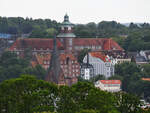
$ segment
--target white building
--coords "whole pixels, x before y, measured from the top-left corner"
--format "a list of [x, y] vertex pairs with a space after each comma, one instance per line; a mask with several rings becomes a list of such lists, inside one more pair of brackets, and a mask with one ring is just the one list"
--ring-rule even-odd
[[[111, 61], [108, 56], [105, 55], [100, 52], [90, 52], [88, 53], [89, 55], [89, 64], [93, 65], [94, 71], [94, 75], [103, 75], [107, 78], [113, 75], [114, 75], [114, 65]], [[86, 55], [83, 60], [83, 63], [86, 63], [87, 61], [87, 55]]]
[[82, 65], [81, 63], [80, 73], [81, 77], [85, 80], [90, 80], [94, 75], [94, 69], [92, 65], [87, 63], [83, 63]]
[[102, 90], [110, 92], [116, 92], [121, 91], [121, 81], [119, 80], [100, 80], [95, 83], [95, 87], [100, 88]]

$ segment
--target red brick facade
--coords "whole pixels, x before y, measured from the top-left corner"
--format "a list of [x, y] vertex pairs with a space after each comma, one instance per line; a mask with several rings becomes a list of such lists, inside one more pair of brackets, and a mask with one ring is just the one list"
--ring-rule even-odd
[[[80, 74], [80, 67], [79, 63], [78, 63], [76, 58], [71, 54], [60, 54], [60, 64], [63, 71], [64, 72], [64, 76], [66, 75], [70, 77], [74, 76], [73, 77], [81, 75]], [[43, 65], [41, 66], [47, 70], [49, 67], [51, 58], [51, 54], [47, 54], [45, 55], [36, 55], [34, 56], [32, 61], [31, 62], [32, 66], [34, 67], [38, 64]]]
[[[91, 51], [102, 51], [110, 54], [115, 53], [116, 55], [122, 53], [124, 50], [114, 41], [110, 38], [74, 38], [76, 37], [73, 33], [73, 24], [69, 22], [69, 16], [66, 15], [63, 22], [61, 27], [61, 31], [59, 35], [57, 35], [57, 48], [60, 54], [60, 63], [62, 71], [63, 71], [64, 77], [66, 77], [66, 83], [69, 84], [75, 83], [77, 82], [77, 78], [76, 77], [80, 75], [80, 66], [77, 60], [74, 56], [77, 56], [79, 51], [80, 51], [85, 48], [91, 49]], [[38, 64], [40, 64], [46, 69], [48, 69], [50, 64], [51, 56], [54, 47], [53, 40], [54, 39], [36, 38], [28, 38], [24, 39], [17, 39], [15, 43], [8, 49], [11, 51], [16, 52], [18, 56], [22, 56], [23, 57], [27, 48], [29, 48], [34, 59], [31, 63], [33, 67]], [[51, 78], [47, 78], [47, 80], [49, 79]]]

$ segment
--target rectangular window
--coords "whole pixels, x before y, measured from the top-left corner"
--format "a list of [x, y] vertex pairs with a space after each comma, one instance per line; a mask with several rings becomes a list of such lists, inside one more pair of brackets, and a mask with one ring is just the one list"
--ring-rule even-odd
[[72, 46], [72, 39], [69, 39], [69, 45]]
[[78, 69], [76, 69], [76, 72], [78, 72]]
[[82, 69], [81, 72], [81, 74], [84, 74], [84, 69]]

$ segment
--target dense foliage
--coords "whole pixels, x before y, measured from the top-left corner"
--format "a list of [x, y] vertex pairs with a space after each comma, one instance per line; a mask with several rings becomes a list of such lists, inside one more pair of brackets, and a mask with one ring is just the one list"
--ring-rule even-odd
[[21, 17], [7, 17], [9, 18], [4, 17], [0, 17], [0, 33], [4, 33], [15, 34], [19, 35], [22, 34], [29, 34], [31, 38], [32, 37], [39, 38], [43, 37], [45, 38], [52, 37], [54, 32], [55, 33], [58, 29], [59, 23], [58, 23], [55, 21], [48, 19], [37, 19], [27, 18], [25, 19]]
[[22, 74], [28, 74], [35, 75], [36, 77], [40, 79], [44, 79], [45, 74], [46, 76], [46, 71], [39, 65], [38, 65], [34, 68], [30, 67], [30, 63], [29, 62], [28, 57], [23, 59], [24, 58], [18, 58], [16, 54], [14, 53], [8, 52], [4, 52], [0, 57], [0, 82], [4, 80], [6, 80], [12, 78], [16, 78], [18, 77]]
[[117, 74], [113, 76], [108, 79], [118, 79], [122, 80], [122, 90], [129, 93], [135, 94], [141, 97], [141, 98], [145, 98], [146, 100], [150, 102], [150, 82], [148, 81], [143, 81], [142, 78], [150, 78], [150, 73], [149, 68], [150, 70], [150, 64], [146, 64], [139, 66], [138, 67], [135, 63], [131, 62], [131, 63], [126, 62], [121, 64], [116, 65], [115, 70], [115, 74]]
[[33, 77], [28, 75], [24, 75], [19, 78], [15, 79], [11, 79], [0, 83], [0, 112], [3, 113], [37, 113], [42, 112], [69, 113], [141, 113], [141, 110], [139, 106], [140, 103], [138, 98], [135, 96], [129, 94], [123, 93], [112, 94], [112, 93], [101, 91], [102, 90], [96, 88], [91, 84], [87, 82], [79, 82], [76, 84], [70, 87], [66, 86], [57, 86], [54, 84], [50, 83], [40, 80], [38, 80]]
[[79, 63], [81, 63], [79, 64], [83, 63], [83, 60], [84, 58], [88, 53], [89, 52], [92, 50], [85, 48], [84, 49], [80, 51], [77, 58]]

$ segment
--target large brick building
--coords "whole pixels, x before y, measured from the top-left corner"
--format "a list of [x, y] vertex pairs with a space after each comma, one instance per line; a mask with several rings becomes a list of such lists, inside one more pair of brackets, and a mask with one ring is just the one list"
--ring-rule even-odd
[[[66, 15], [64, 16], [64, 20], [61, 26], [61, 32], [57, 35], [56, 40], [58, 50], [60, 54], [60, 65], [63, 60], [61, 60], [63, 56], [68, 55], [69, 57], [65, 57], [64, 63], [67, 63], [67, 59], [69, 58], [70, 59], [75, 57], [73, 56], [77, 56], [79, 52], [80, 51], [85, 48], [91, 49], [91, 51], [101, 51], [105, 53], [115, 57], [119, 57], [123, 55], [124, 54], [124, 50], [113, 40], [110, 38], [82, 38], [76, 37], [76, 36], [73, 32], [73, 27], [74, 25], [69, 21], [69, 17], [70, 16]], [[47, 55], [51, 55], [54, 49], [53, 39], [46, 39], [42, 37], [43, 38], [35, 38], [17, 39], [14, 43], [9, 49], [11, 51], [16, 52], [18, 56], [22, 56], [23, 58], [26, 49], [29, 48], [33, 57], [40, 55], [47, 57]], [[74, 66], [74, 62], [77, 62], [77, 59], [73, 60], [69, 60], [71, 65], [67, 67], [72, 67]], [[67, 72], [69, 72], [71, 69], [71, 76], [74, 76], [73, 72], [72, 74], [73, 68], [68, 68]], [[47, 68], [49, 67], [44, 64], [42, 64], [43, 67]], [[70, 76], [69, 73], [67, 74], [63, 76]], [[64, 73], [65, 73], [65, 69], [62, 69]], [[38, 62], [36, 63], [34, 62], [33, 64], [37, 64]], [[49, 56], [49, 60], [51, 59]], [[80, 71], [80, 69], [78, 68], [79, 70], [77, 71]], [[62, 64], [60, 67], [63, 66]], [[47, 62], [45, 61], [44, 61], [45, 63]]]
[[[78, 63], [76, 58], [71, 54], [67, 54], [61, 53], [59, 55], [60, 66], [62, 70], [64, 77], [65, 79], [66, 77], [65, 82], [66, 84], [70, 85], [77, 82], [77, 78], [80, 74], [80, 67], [79, 63]], [[42, 55], [36, 55], [34, 56], [32, 61], [31, 62], [32, 66], [34, 67], [39, 64], [44, 67], [47, 71], [49, 69], [51, 62], [52, 61], [53, 61], [52, 57], [51, 56], [53, 55], [49, 54], [46, 54]]]
[[[61, 26], [61, 31], [57, 36], [57, 46], [61, 54], [62, 53], [68, 53], [75, 54], [75, 55], [80, 51], [85, 48], [91, 49], [93, 51], [102, 51], [108, 54], [112, 54], [117, 57], [118, 56], [116, 55], [121, 56], [124, 54], [124, 50], [113, 40], [110, 38], [84, 38], [76, 37], [76, 36], [73, 32], [73, 24], [69, 22], [69, 17], [66, 15], [65, 14], [64, 21]], [[24, 50], [27, 48], [29, 48], [33, 51], [32, 52], [33, 55], [38, 54], [44, 54], [51, 53], [53, 49], [53, 39], [47, 39], [43, 37], [41, 38], [32, 38], [20, 39], [22, 38], [17, 39], [15, 43], [10, 47], [10, 51], [13, 51], [22, 56], [24, 54]]]

